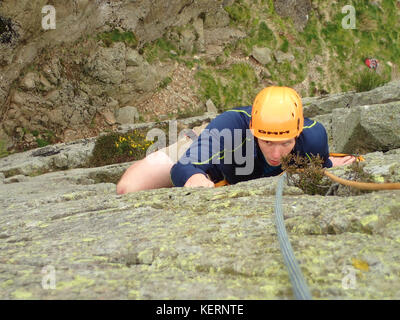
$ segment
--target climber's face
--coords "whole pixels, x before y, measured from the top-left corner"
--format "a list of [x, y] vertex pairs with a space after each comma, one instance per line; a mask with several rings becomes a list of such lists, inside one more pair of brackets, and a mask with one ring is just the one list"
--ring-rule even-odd
[[269, 165], [273, 166], [277, 166], [281, 164], [281, 158], [288, 155], [291, 152], [295, 145], [295, 138], [281, 141], [269, 141], [258, 139], [258, 143], [261, 150], [265, 158]]

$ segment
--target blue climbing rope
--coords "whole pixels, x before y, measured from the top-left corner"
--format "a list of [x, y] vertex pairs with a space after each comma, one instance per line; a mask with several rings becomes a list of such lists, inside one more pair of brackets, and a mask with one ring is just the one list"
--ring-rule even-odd
[[294, 293], [295, 298], [299, 300], [311, 300], [312, 298], [311, 294], [295, 257], [285, 228], [283, 216], [282, 203], [282, 199], [283, 183], [286, 176], [286, 171], [280, 178], [278, 182], [276, 193], [275, 206], [275, 221], [280, 248], [284, 259], [285, 264], [288, 270]]

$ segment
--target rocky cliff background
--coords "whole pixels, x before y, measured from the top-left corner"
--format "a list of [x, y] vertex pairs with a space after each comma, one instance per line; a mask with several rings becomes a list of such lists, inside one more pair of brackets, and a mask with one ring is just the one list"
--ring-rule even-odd
[[[127, 121], [155, 121], [199, 115], [207, 110], [205, 103], [210, 98], [219, 111], [239, 105], [249, 105], [258, 90], [268, 85], [277, 84], [293, 86], [304, 97], [356, 90], [359, 74], [369, 70], [364, 63], [365, 58], [376, 58], [380, 61], [376, 73], [385, 81], [398, 79], [399, 53], [399, 1], [354, 1], [355, 29], [346, 29], [341, 25], [346, 16], [341, 10], [348, 3], [344, 1], [274, 0], [229, 0], [117, 1], [95, 0], [53, 1], [3, 0], [0, 4], [0, 136], [3, 153], [21, 151], [57, 142], [68, 142], [79, 138], [96, 136], [103, 131], [116, 129], [117, 124], [126, 121], [123, 107], [134, 107], [138, 112]], [[43, 30], [42, 21], [46, 15], [41, 9], [46, 5], [52, 5], [56, 11], [56, 29]]]
[[[303, 95], [305, 115], [321, 122], [327, 130], [331, 151], [363, 154], [366, 160], [359, 168], [341, 167], [330, 170], [341, 177], [379, 182], [400, 182], [400, 85], [397, 72], [399, 61], [399, 18], [398, 1], [352, 1], [356, 11], [356, 29], [341, 28], [343, 1], [167, 1], [16, 1], [1, 0], [0, 5], [0, 263], [0, 298], [8, 299], [292, 299], [293, 295], [276, 236], [273, 212], [277, 178], [266, 178], [212, 190], [176, 188], [146, 191], [123, 195], [116, 195], [116, 183], [132, 161], [88, 168], [87, 164], [100, 137], [108, 131], [123, 133], [135, 129], [148, 130], [156, 125], [170, 125], [169, 119], [177, 119], [179, 127], [190, 127], [211, 119], [224, 110], [240, 105], [249, 105], [258, 89], [271, 84], [291, 85]], [[294, 251], [314, 298], [327, 299], [399, 299], [400, 191], [358, 192], [325, 180], [326, 193], [315, 195], [293, 186], [288, 180], [283, 199], [285, 222]], [[44, 30], [41, 25], [43, 5], [56, 7], [57, 25], [56, 30]], [[378, 70], [371, 70], [363, 63], [366, 57], [378, 58]], [[373, 83], [360, 93], [360, 84], [369, 76]]]

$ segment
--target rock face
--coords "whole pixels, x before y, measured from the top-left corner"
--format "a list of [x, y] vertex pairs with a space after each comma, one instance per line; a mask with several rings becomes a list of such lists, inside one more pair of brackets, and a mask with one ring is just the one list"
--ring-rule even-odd
[[[74, 140], [75, 133], [87, 130], [99, 116], [121, 133], [142, 126], [152, 128], [155, 123], [131, 124], [139, 117], [133, 108], [122, 120], [114, 118], [125, 111], [124, 106], [135, 106], [171, 80], [171, 66], [146, 60], [143, 52], [147, 45], [162, 36], [176, 41], [177, 47], [168, 52], [176, 58], [178, 51], [208, 53], [215, 64], [225, 58], [232, 43], [249, 36], [246, 30], [234, 26], [235, 10], [251, 9], [254, 1], [225, 10], [236, 3], [231, 0], [112, 1], [102, 0], [51, 1], [57, 12], [57, 29], [44, 31], [41, 25], [41, 9], [50, 1], [0, 0], [0, 151], [22, 139], [29, 145], [48, 131], [62, 133], [65, 142], [0, 158], [0, 299], [293, 299], [293, 293], [277, 240], [274, 218], [275, 189], [278, 177], [260, 179], [218, 189], [186, 188], [161, 189], [122, 195], [116, 195], [116, 184], [131, 162], [96, 168], [84, 168], [97, 138]], [[312, 196], [293, 186], [285, 186], [283, 200], [285, 222], [294, 251], [314, 299], [400, 299], [400, 222], [400, 191], [381, 191], [349, 196], [346, 187], [331, 185], [336, 191], [333, 196]], [[400, 81], [393, 82], [365, 93], [350, 92], [303, 99], [305, 116], [321, 122], [326, 127], [331, 151], [365, 154], [364, 171], [376, 182], [400, 182]], [[301, 32], [307, 23], [311, 5], [310, 0], [274, 0], [275, 12], [283, 17], [290, 17]], [[289, 52], [273, 51], [266, 47], [254, 47], [250, 53], [262, 65], [281, 62], [287, 64], [298, 58]], [[183, 126], [190, 126], [199, 121], [209, 121], [216, 116], [215, 111], [201, 117], [181, 120]], [[352, 178], [355, 174], [347, 167], [329, 169], [338, 176]], [[295, 39], [289, 34], [284, 34], [290, 49]]]
[[[97, 168], [79, 168], [79, 161], [84, 162], [94, 144], [95, 139], [37, 149], [0, 159], [0, 267], [1, 299], [293, 299], [290, 281], [279, 248], [274, 221], [275, 190], [278, 177], [264, 178], [215, 189], [193, 188], [176, 188], [145, 191], [122, 195], [116, 195], [116, 183], [131, 163], [118, 164]], [[314, 299], [400, 299], [400, 282], [398, 276], [400, 272], [400, 190], [374, 192], [351, 196], [341, 192], [334, 196], [312, 196], [293, 186], [284, 186], [283, 207], [285, 223], [293, 249]], [[385, 143], [390, 150], [370, 152], [365, 155], [364, 170], [377, 182], [400, 182], [400, 149], [394, 146], [398, 139], [398, 102], [383, 103], [378, 96], [366, 106], [337, 109], [319, 116], [332, 118], [336, 111], [343, 129], [362, 126], [365, 138]], [[382, 141], [383, 131], [379, 119], [394, 113], [393, 122], [384, 124], [390, 131], [391, 144]], [[366, 145], [365, 141], [353, 139], [352, 132], [360, 133], [356, 129], [342, 134], [356, 147]], [[346, 166], [329, 169], [336, 175], [348, 178], [351, 173]], [[332, 127], [328, 135], [340, 136]], [[40, 170], [46, 171], [63, 169], [65, 170], [40, 174]]]
[[375, 151], [386, 151], [400, 147], [400, 102], [394, 102], [392, 103], [361, 106], [349, 109], [335, 109], [332, 115], [332, 133], [335, 138], [335, 149], [347, 153], [355, 152], [364, 153]]
[[274, 6], [276, 11], [280, 16], [285, 17], [290, 17], [294, 22], [294, 24], [298, 30], [303, 30], [307, 23], [309, 18], [309, 13], [311, 9], [311, 0], [274, 0]]
[[262, 64], [266, 65], [267, 64], [270, 62], [271, 62], [271, 50], [268, 48], [262, 48], [254, 47], [253, 50], [252, 55], [256, 60]]
[[367, 105], [400, 101], [400, 81], [393, 81], [385, 85], [366, 92], [357, 93], [353, 92], [349, 92], [309, 98], [303, 98], [304, 112], [304, 116], [309, 117], [313, 117], [319, 115], [331, 113], [335, 108], [348, 108]]
[[[115, 194], [115, 183], [96, 183], [79, 169], [66, 172], [51, 173], [0, 186], [1, 205], [0, 256], [2, 289], [0, 295], [2, 299], [239, 299], [292, 299], [290, 283], [278, 246], [273, 218], [275, 178], [266, 178], [217, 189], [191, 189], [179, 188], [148, 191], [121, 196]], [[399, 272], [400, 233], [398, 218], [400, 212], [399, 191], [382, 192], [347, 198], [336, 197], [304, 196], [298, 188], [286, 187], [284, 194], [285, 221], [293, 247], [314, 298], [335, 299], [398, 299], [400, 286], [397, 276]], [[352, 272], [355, 290], [346, 290], [342, 284]], [[49, 288], [48, 273], [54, 269], [54, 289]], [[362, 261], [368, 268], [360, 268], [355, 261]]]
[[[69, 142], [80, 138], [97, 136], [104, 129], [115, 130], [117, 125], [112, 115], [125, 106], [135, 106], [144, 117], [172, 117], [184, 110], [201, 111], [207, 99], [212, 97], [218, 109], [229, 108], [224, 102], [233, 101], [248, 104], [253, 91], [270, 84], [287, 83], [304, 95], [320, 92], [336, 92], [350, 88], [351, 77], [342, 78], [348, 63], [353, 76], [366, 67], [362, 62], [343, 59], [333, 43], [326, 43], [318, 54], [312, 53], [313, 58], [309, 59], [308, 50], [311, 43], [325, 43], [328, 39], [316, 30], [324, 28], [337, 13], [336, 6], [326, 6], [322, 0], [313, 2], [313, 9], [309, 0], [244, 1], [210, 0], [173, 0], [169, 1], [123, 0], [118, 1], [102, 0], [47, 1], [43, 0], [1, 0], [0, 5], [0, 144], [4, 143], [9, 151], [30, 149], [42, 145], [51, 134], [55, 141]], [[348, 103], [345, 94], [330, 97], [316, 113], [322, 101], [310, 99], [309, 114], [330, 113], [340, 102], [344, 108]], [[235, 66], [244, 62], [249, 72], [239, 72], [238, 84], [253, 80], [253, 70], [257, 76], [253, 83], [243, 85], [239, 89], [231, 88], [218, 92], [239, 71]], [[398, 71], [398, 61], [390, 57], [398, 55], [385, 51], [381, 64], [384, 75], [390, 73], [385, 67], [390, 67], [394, 80]], [[55, 10], [56, 29], [45, 30], [42, 24], [45, 13], [41, 13], [45, 5], [52, 5]], [[307, 23], [309, 14], [319, 22], [305, 33], [301, 31]], [[379, 28], [387, 13], [393, 11], [388, 2], [383, 5]], [[282, 20], [278, 15], [290, 18], [297, 31], [291, 25], [281, 29]], [[382, 102], [395, 101], [398, 91], [391, 97], [382, 92]], [[379, 42], [390, 44], [392, 40], [390, 34], [379, 36]], [[353, 105], [366, 105], [371, 103], [359, 99], [354, 95]], [[359, 43], [364, 48], [363, 40], [353, 35], [352, 43]], [[326, 67], [340, 64], [344, 69]], [[207, 74], [215, 74], [215, 79], [208, 78]], [[185, 101], [180, 96], [189, 98]]]
[[400, 85], [400, 81], [393, 81], [384, 86], [376, 88], [367, 92], [357, 93], [351, 92], [340, 94], [334, 94], [321, 97], [303, 98], [304, 111], [304, 115], [314, 119], [322, 123], [326, 129], [328, 134], [330, 149], [333, 152], [339, 152], [352, 153], [356, 152], [365, 153], [375, 151], [387, 151], [391, 149], [398, 148], [399, 143], [400, 121], [398, 115], [398, 106], [400, 99], [399, 93]]
[[[56, 13], [56, 29], [44, 31], [42, 27], [42, 8], [46, 5], [46, 1], [24, 1], [3, 0], [0, 6], [0, 138], [7, 143], [7, 147], [11, 147], [21, 140], [31, 147], [30, 139], [16, 134], [18, 130], [38, 132], [41, 139], [46, 130], [64, 139], [73, 132], [79, 132], [85, 136], [93, 136], [89, 127], [99, 119], [95, 118], [99, 116], [107, 123], [111, 122], [102, 116], [132, 102], [139, 103], [150, 96], [157, 87], [161, 80], [171, 75], [171, 68], [167, 66], [156, 66], [147, 62], [139, 52], [145, 45], [169, 32], [172, 37], [177, 38], [182, 50], [192, 52], [195, 48], [204, 52], [207, 39], [205, 29], [225, 28], [229, 23], [229, 17], [223, 8], [223, 1], [206, 0], [198, 1], [174, 0], [167, 3], [163, 1], [93, 1], [83, 0], [68, 2], [56, 0], [51, 3]], [[110, 32], [119, 32], [119, 35], [129, 35], [130, 42], [115, 38], [107, 42], [99, 41], [99, 37]], [[220, 45], [220, 38], [228, 37], [245, 36], [245, 32], [235, 31], [218, 35], [213, 30], [213, 39]], [[173, 31], [177, 27], [182, 28], [181, 32]], [[112, 108], [108, 105], [117, 102]]]

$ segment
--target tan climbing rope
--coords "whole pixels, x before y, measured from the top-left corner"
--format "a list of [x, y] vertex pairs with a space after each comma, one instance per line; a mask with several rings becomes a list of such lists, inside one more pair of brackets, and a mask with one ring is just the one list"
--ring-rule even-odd
[[370, 183], [353, 181], [340, 178], [334, 175], [326, 170], [324, 170], [324, 174], [335, 182], [348, 186], [363, 190], [400, 190], [400, 183]]

